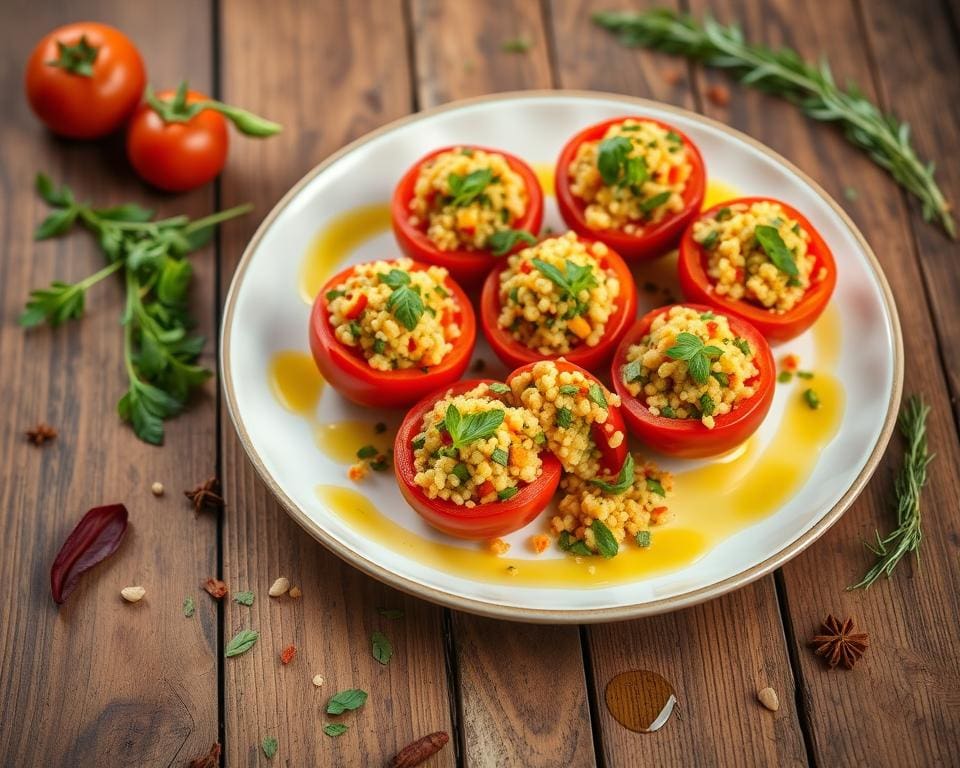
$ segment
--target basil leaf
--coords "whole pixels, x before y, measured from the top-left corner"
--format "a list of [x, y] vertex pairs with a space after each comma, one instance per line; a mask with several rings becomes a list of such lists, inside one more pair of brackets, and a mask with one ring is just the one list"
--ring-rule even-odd
[[252, 648], [256, 643], [259, 637], [259, 633], [253, 630], [245, 629], [238, 632], [227, 645], [223, 654], [227, 658], [238, 656], [243, 654]]
[[336, 694], [327, 702], [326, 713], [333, 715], [339, 715], [346, 711], [352, 711], [357, 709], [365, 703], [368, 696], [367, 692], [360, 689], [347, 689]]
[[566, 275], [554, 266], [543, 261], [537, 258], [533, 258], [531, 262], [541, 274], [567, 293], [572, 293]]
[[659, 479], [648, 477], [646, 480], [646, 484], [647, 490], [662, 497], [666, 497], [666, 493]]
[[494, 256], [501, 256], [505, 255], [514, 249], [518, 242], [522, 241], [528, 245], [532, 245], [536, 243], [536, 238], [529, 232], [525, 230], [507, 229], [495, 231], [485, 242], [485, 248], [489, 250]]
[[634, 474], [635, 464], [632, 454], [628, 453], [623, 465], [619, 473], [612, 483], [598, 478], [589, 479], [589, 482], [602, 490], [603, 492], [614, 495], [620, 495], [629, 489], [632, 485], [634, 481]]
[[776, 228], [768, 225], [757, 225], [755, 229], [755, 235], [758, 243], [776, 267], [782, 272], [792, 277], [797, 277], [799, 273], [793, 254], [786, 246]]
[[666, 351], [667, 356], [679, 360], [689, 360], [700, 353], [704, 347], [702, 340], [698, 337], [688, 332], [682, 332], [676, 336], [675, 344]]
[[323, 730], [325, 734], [332, 737], [336, 737], [342, 735], [347, 732], [348, 726], [341, 723], [329, 723], [324, 726]]
[[598, 149], [597, 167], [605, 184], [609, 186], [614, 184], [618, 181], [622, 167], [626, 160], [632, 148], [632, 142], [628, 138], [621, 136], [614, 136], [600, 142]]
[[393, 291], [387, 302], [387, 309], [392, 312], [399, 322], [410, 331], [415, 329], [424, 312], [424, 304], [419, 294], [406, 285], [403, 285]]
[[504, 410], [496, 409], [471, 414], [461, 415], [454, 405], [450, 405], [447, 410], [444, 423], [455, 447], [460, 448], [481, 439], [486, 439], [495, 433], [504, 420]]
[[608, 526], [599, 519], [595, 519], [591, 524], [591, 528], [593, 532], [598, 551], [604, 558], [611, 558], [617, 555], [619, 550], [619, 546]]
[[588, 387], [588, 398], [600, 407], [604, 409], [608, 409], [608, 404], [603, 391], [599, 384], [593, 383]]
[[372, 655], [380, 664], [385, 665], [389, 662], [392, 657], [393, 653], [392, 645], [386, 635], [379, 631], [375, 631], [372, 636]]
[[700, 385], [706, 384], [709, 378], [709, 363], [707, 357], [702, 353], [696, 355], [687, 361], [688, 372], [693, 380]]
[[411, 280], [409, 273], [393, 268], [387, 273], [382, 273], [377, 276], [380, 282], [387, 285], [393, 289], [401, 288], [399, 287], [410, 284]]

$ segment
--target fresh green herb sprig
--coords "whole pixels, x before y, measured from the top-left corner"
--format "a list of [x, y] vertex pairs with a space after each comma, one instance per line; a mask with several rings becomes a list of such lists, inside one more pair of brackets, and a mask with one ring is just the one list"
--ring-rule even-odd
[[182, 411], [191, 393], [212, 375], [210, 370], [195, 364], [205, 340], [189, 331], [194, 326], [187, 311], [187, 294], [193, 270], [185, 256], [208, 243], [217, 224], [249, 212], [253, 206], [242, 205], [193, 221], [184, 215], [153, 221], [154, 212], [133, 203], [99, 209], [78, 201], [68, 186], [57, 187], [42, 173], [36, 178], [37, 193], [54, 209], [39, 226], [34, 234], [37, 241], [67, 234], [78, 222], [96, 236], [106, 257], [107, 266], [75, 284], [54, 281], [49, 288], [33, 290], [19, 321], [23, 327], [33, 327], [45, 321], [52, 326], [83, 316], [87, 291], [95, 284], [116, 273], [123, 273], [127, 299], [121, 321], [123, 328], [124, 362], [129, 387], [117, 405], [121, 418], [131, 423], [138, 438], [153, 444], [162, 444], [164, 434], [163, 421]]
[[754, 230], [757, 241], [772, 263], [778, 270], [791, 277], [795, 278], [800, 274], [793, 254], [783, 241], [776, 227], [768, 225], [757, 225]]
[[450, 191], [448, 203], [455, 207], [465, 207], [480, 199], [487, 188], [495, 179], [491, 168], [482, 168], [464, 175], [453, 173], [449, 174], [447, 181]]
[[930, 408], [920, 396], [912, 396], [901, 412], [899, 419], [899, 428], [906, 445], [902, 466], [895, 482], [895, 493], [897, 516], [897, 527], [883, 538], [876, 531], [876, 545], [865, 543], [866, 547], [877, 556], [877, 561], [858, 584], [851, 585], [848, 589], [868, 588], [882, 576], [889, 578], [903, 557], [910, 552], [914, 552], [919, 562], [919, 549], [922, 539], [921, 516], [921, 494], [927, 479], [928, 466], [935, 456], [928, 452], [926, 423]]
[[592, 267], [588, 265], [581, 266], [570, 260], [565, 260], [563, 271], [539, 258], [533, 258], [531, 262], [541, 274], [552, 282], [560, 289], [561, 297], [569, 302], [570, 306], [565, 315], [567, 319], [580, 315], [587, 311], [588, 305], [581, 301], [579, 296], [582, 291], [588, 291], [597, 285], [597, 279]]
[[478, 440], [486, 439], [493, 435], [503, 422], [505, 412], [501, 409], [494, 409], [477, 413], [461, 414], [459, 410], [453, 403], [447, 407], [443, 424], [452, 441], [452, 447], [459, 450]]
[[805, 62], [794, 50], [787, 48], [774, 50], [762, 45], [748, 43], [737, 25], [722, 25], [707, 15], [700, 24], [691, 16], [662, 7], [642, 12], [599, 12], [592, 17], [596, 24], [618, 34], [623, 44], [650, 48], [683, 55], [708, 65], [729, 70], [746, 84], [779, 96], [795, 104], [813, 119], [839, 124], [850, 142], [867, 153], [869, 157], [919, 200], [925, 220], [936, 220], [952, 238], [957, 238], [956, 225], [950, 206], [934, 177], [934, 162], [924, 163], [918, 156], [911, 142], [909, 124], [884, 113], [851, 83], [845, 89], [838, 86], [825, 59], [817, 66]]
[[532, 245], [536, 243], [536, 238], [529, 232], [525, 230], [511, 229], [503, 229], [495, 232], [489, 236], [485, 242], [485, 246], [493, 256], [501, 256], [505, 255], [514, 249], [520, 241], [528, 245]]
[[686, 362], [691, 376], [696, 383], [702, 385], [707, 383], [710, 373], [710, 361], [720, 356], [723, 352], [720, 348], [710, 345], [705, 345], [699, 337], [687, 332], [682, 332], [676, 336], [676, 343], [666, 351], [668, 357]]
[[396, 269], [392, 269], [387, 273], [379, 275], [379, 280], [390, 287], [392, 291], [387, 301], [386, 307], [407, 330], [411, 331], [415, 329], [425, 311], [425, 305], [417, 289], [411, 287], [411, 278], [409, 273]]
[[604, 492], [613, 495], [620, 495], [627, 491], [633, 484], [635, 463], [632, 454], [628, 453], [626, 458], [617, 477], [610, 481], [597, 478], [590, 479], [589, 482], [597, 487]]

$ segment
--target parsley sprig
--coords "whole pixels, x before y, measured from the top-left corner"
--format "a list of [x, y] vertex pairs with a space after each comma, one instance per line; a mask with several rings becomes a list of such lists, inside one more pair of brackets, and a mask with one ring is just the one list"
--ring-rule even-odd
[[465, 414], [461, 414], [455, 405], [449, 404], [446, 411], [443, 424], [452, 441], [452, 446], [459, 450], [478, 440], [486, 439], [493, 435], [503, 422], [504, 418], [504, 411], [496, 408], [486, 411]]
[[379, 281], [394, 289], [387, 301], [386, 307], [408, 331], [414, 331], [425, 311], [425, 306], [418, 290], [412, 287], [410, 274], [398, 269], [392, 269], [387, 273], [379, 275]]
[[209, 370], [195, 363], [205, 339], [189, 332], [193, 325], [187, 310], [187, 295], [193, 269], [185, 256], [208, 243], [217, 224], [250, 211], [253, 206], [243, 205], [193, 221], [184, 215], [153, 221], [154, 212], [133, 203], [100, 209], [78, 201], [68, 186], [57, 187], [42, 173], [36, 179], [37, 192], [54, 209], [37, 228], [34, 238], [41, 240], [66, 234], [79, 222], [97, 238], [109, 264], [105, 267], [73, 285], [55, 280], [48, 288], [33, 290], [19, 321], [26, 328], [46, 322], [53, 326], [83, 316], [87, 291], [100, 281], [122, 271], [127, 296], [121, 320], [123, 328], [124, 365], [129, 387], [117, 405], [120, 417], [131, 423], [139, 439], [161, 445], [164, 434], [163, 421], [182, 411], [191, 393], [212, 374]]
[[924, 163], [912, 145], [909, 124], [884, 113], [855, 86], [838, 87], [825, 58], [818, 67], [807, 63], [793, 50], [785, 47], [777, 50], [745, 41], [738, 25], [722, 25], [708, 15], [701, 24], [691, 16], [662, 7], [642, 12], [599, 12], [592, 17], [595, 23], [618, 34], [623, 44], [652, 48], [686, 56], [712, 66], [730, 70], [746, 84], [779, 96], [797, 105], [811, 118], [839, 125], [851, 143], [868, 154], [870, 158], [920, 201], [925, 221], [936, 220], [952, 238], [957, 237], [956, 224], [949, 204], [934, 177], [934, 162]]
[[691, 377], [698, 384], [703, 385], [707, 383], [710, 375], [710, 361], [722, 355], [722, 350], [716, 346], [706, 345], [699, 337], [687, 332], [683, 332], [677, 335], [676, 343], [665, 352], [671, 359], [685, 361]]
[[756, 225], [754, 232], [757, 242], [777, 269], [790, 277], [795, 278], [800, 274], [793, 254], [783, 241], [776, 227], [768, 225]]
[[447, 180], [450, 191], [447, 203], [455, 207], [465, 207], [470, 205], [481, 198], [485, 190], [495, 179], [491, 168], [482, 168], [464, 175], [453, 173], [449, 174]]
[[528, 245], [532, 245], [536, 243], [536, 238], [529, 232], [525, 230], [511, 229], [503, 229], [495, 232], [489, 236], [485, 242], [485, 247], [495, 256], [501, 256], [505, 255], [514, 249], [518, 243], [522, 241]]
[[564, 271], [559, 269], [553, 265], [533, 257], [532, 263], [542, 275], [555, 284], [560, 290], [562, 299], [568, 300], [571, 304], [566, 314], [570, 318], [579, 315], [587, 310], [587, 304], [580, 299], [580, 293], [597, 286], [598, 282], [591, 265], [579, 265], [569, 259], [565, 260]]
[[928, 453], [926, 422], [930, 408], [919, 395], [909, 399], [900, 415], [899, 428], [906, 444], [903, 463], [895, 483], [895, 492], [897, 516], [897, 527], [883, 538], [876, 531], [876, 545], [864, 544], [867, 548], [877, 556], [877, 562], [858, 583], [847, 589], [868, 588], [882, 576], [889, 578], [898, 564], [907, 553], [914, 552], [919, 561], [919, 547], [922, 540], [921, 517], [921, 494], [927, 479], [927, 469], [934, 456]]

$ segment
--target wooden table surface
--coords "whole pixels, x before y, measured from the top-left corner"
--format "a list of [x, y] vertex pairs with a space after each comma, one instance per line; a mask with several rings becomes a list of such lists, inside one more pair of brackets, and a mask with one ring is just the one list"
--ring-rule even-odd
[[[960, 760], [960, 630], [958, 390], [960, 383], [960, 253], [875, 166], [831, 128], [807, 120], [795, 108], [673, 57], [623, 48], [588, 22], [591, 10], [637, 4], [620, 0], [364, 0], [317, 2], [75, 0], [70, 3], [6, 0], [0, 7], [0, 82], [4, 108], [0, 149], [0, 491], [3, 541], [0, 545], [0, 764], [22, 766], [183, 765], [220, 740], [227, 765], [376, 766], [423, 733], [446, 729], [452, 740], [432, 766], [815, 765], [957, 765]], [[256, 213], [226, 225], [215, 244], [196, 254], [193, 303], [208, 341], [202, 361], [214, 367], [220, 308], [240, 253], [259, 221], [298, 177], [349, 140], [414, 110], [477, 94], [526, 88], [582, 88], [639, 95], [696, 110], [744, 131], [783, 153], [843, 202], [876, 251], [897, 299], [907, 350], [905, 393], [922, 393], [931, 404], [930, 443], [937, 456], [926, 493], [922, 565], [904, 561], [892, 579], [865, 591], [844, 591], [871, 563], [860, 541], [891, 527], [892, 476], [900, 455], [894, 444], [861, 498], [821, 540], [772, 576], [705, 605], [652, 619], [580, 628], [518, 625], [451, 612], [393, 591], [338, 561], [290, 520], [254, 475], [212, 382], [185, 415], [170, 423], [164, 448], [143, 445], [117, 420], [114, 404], [123, 385], [119, 286], [106, 283], [90, 299], [86, 318], [58, 330], [22, 331], [15, 322], [30, 288], [88, 275], [102, 256], [86, 234], [36, 245], [30, 235], [46, 208], [31, 189], [38, 170], [72, 185], [80, 197], [106, 202], [136, 199], [167, 213], [200, 214], [250, 200]], [[35, 120], [22, 97], [22, 66], [35, 41], [56, 25], [86, 17], [118, 25], [141, 46], [154, 84], [169, 86], [188, 76], [192, 85], [283, 123], [284, 133], [268, 141], [235, 140], [226, 173], [212, 186], [175, 198], [150, 193], [131, 176], [117, 142], [87, 145], [53, 139]], [[911, 124], [921, 154], [940, 160], [939, 179], [949, 198], [960, 202], [960, 93], [957, 3], [952, 0], [688, 0], [682, 7], [741, 22], [749, 39], [793, 46], [808, 58], [827, 52], [839, 81], [848, 78]], [[62, 540], [86, 508], [115, 500], [127, 503], [133, 525], [122, 548], [58, 611], [50, 596], [48, 568]], [[603, 702], [603, 687], [618, 671], [656, 669], [676, 686], [681, 713], [656, 735], [635, 735], [614, 722]], [[853, 616], [872, 645], [855, 671], [827, 670], [805, 645], [826, 613]], [[324, 736], [320, 708], [332, 691], [356, 686], [371, 694], [345, 736]], [[229, 505], [222, 515], [194, 515], [180, 492], [217, 473]], [[378, 606], [402, 607], [406, 615], [388, 626], [397, 655], [386, 668], [369, 657], [370, 633], [381, 625]], [[211, 575], [259, 593], [252, 610], [208, 599], [197, 583]], [[222, 647], [248, 613], [262, 634], [256, 651], [224, 663]], [[41, 450], [27, 444], [22, 431], [41, 419], [57, 427], [60, 438]], [[267, 587], [281, 573], [303, 588], [302, 600], [266, 600]], [[131, 610], [117, 594], [131, 582], [147, 586], [147, 602]], [[779, 691], [781, 709], [774, 714], [759, 707], [755, 692], [768, 685]], [[722, 107], [704, 96], [712, 83], [730, 84], [731, 100]], [[521, 35], [531, 41], [527, 53], [502, 52], [502, 41]], [[277, 756], [269, 763], [257, 746], [266, 734], [280, 740]], [[186, 593], [197, 596], [197, 617], [184, 620], [180, 606]], [[295, 664], [280, 666], [277, 651], [291, 643], [299, 649]], [[149, 494], [156, 479], [169, 489], [161, 499]], [[327, 681], [319, 691], [310, 682], [318, 671]]]

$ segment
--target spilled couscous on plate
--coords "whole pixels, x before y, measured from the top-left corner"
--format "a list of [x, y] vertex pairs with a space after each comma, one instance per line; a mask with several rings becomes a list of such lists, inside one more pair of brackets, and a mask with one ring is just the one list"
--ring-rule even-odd
[[514, 222], [525, 215], [529, 201], [523, 177], [512, 169], [503, 155], [469, 147], [460, 147], [437, 155], [424, 162], [420, 168], [409, 204], [410, 224], [425, 231], [427, 236], [438, 249], [445, 251], [489, 249], [496, 233], [509, 230]]
[[700, 219], [693, 224], [693, 238], [707, 253], [707, 274], [712, 281], [715, 294], [735, 300], [746, 300], [777, 313], [785, 313], [794, 308], [802, 298], [814, 279], [822, 279], [824, 275], [813, 275], [816, 260], [809, 251], [810, 234], [775, 201], [762, 200], [749, 203], [736, 203], [719, 209], [715, 214]]
[[325, 296], [330, 324], [338, 341], [360, 353], [371, 368], [383, 371], [418, 367], [425, 368], [438, 365], [451, 350], [462, 332], [456, 319], [459, 308], [446, 287], [447, 271], [434, 265], [424, 269], [412, 269], [413, 262], [405, 257], [392, 261], [379, 261], [357, 265], [345, 280], [329, 289]]
[[759, 372], [754, 362], [755, 351], [746, 340], [733, 335], [726, 316], [678, 305], [665, 311], [653, 320], [648, 334], [628, 349], [625, 364], [618, 373], [630, 393], [647, 407], [652, 415], [678, 419], [697, 418], [709, 429], [714, 428], [716, 417], [729, 413], [742, 401], [753, 396], [755, 392], [752, 382]]
[[596, 230], [621, 230], [628, 234], [635, 234], [646, 225], [659, 222], [670, 214], [681, 212], [685, 208], [682, 196], [693, 170], [681, 136], [656, 122], [631, 118], [610, 126], [601, 140], [582, 143], [568, 169], [571, 193], [585, 204], [584, 215], [587, 226]]
[[424, 417], [419, 433], [413, 439], [415, 482], [430, 499], [441, 499], [469, 508], [486, 503], [508, 500], [518, 493], [522, 486], [536, 480], [541, 471], [542, 464], [539, 453], [544, 438], [537, 418], [526, 408], [512, 406], [509, 401], [510, 389], [506, 384], [485, 383], [454, 397], [450, 393], [438, 399]]
[[545, 438], [545, 445], [560, 461], [564, 471], [585, 478], [591, 478], [599, 474], [601, 454], [592, 433], [595, 424], [606, 430], [607, 443], [612, 449], [621, 446], [627, 437], [622, 430], [614, 430], [608, 421], [609, 409], [620, 405], [620, 398], [578, 370], [564, 370], [552, 361], [540, 361], [529, 370], [513, 377], [510, 383], [515, 399], [534, 415]]
[[500, 271], [498, 293], [500, 308], [496, 323], [517, 341], [542, 355], [562, 355], [581, 345], [596, 347], [604, 337], [608, 322], [616, 311], [623, 287], [606, 260], [610, 250], [602, 243], [581, 241], [575, 233], [569, 232], [561, 236], [548, 238], [508, 257], [506, 268]]
[[562, 495], [558, 507], [558, 512], [550, 521], [551, 530], [557, 535], [562, 549], [578, 554], [602, 554], [607, 557], [615, 556], [616, 550], [605, 533], [610, 533], [616, 545], [630, 541], [645, 549], [652, 544], [650, 528], [668, 521], [669, 512], [666, 502], [673, 489], [672, 474], [658, 470], [652, 462], [638, 462], [629, 454], [627, 461], [618, 478], [585, 478], [573, 474], [565, 475], [560, 486]]

